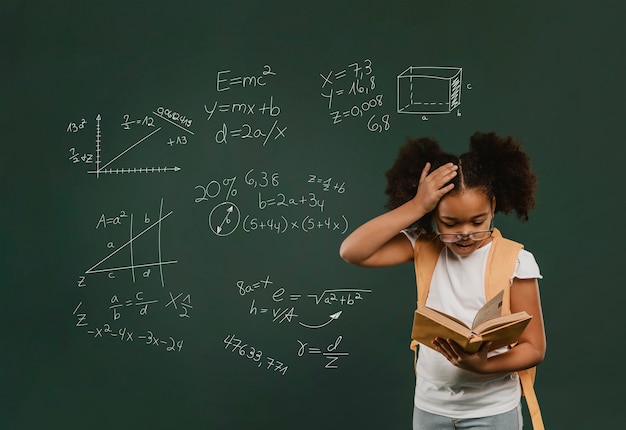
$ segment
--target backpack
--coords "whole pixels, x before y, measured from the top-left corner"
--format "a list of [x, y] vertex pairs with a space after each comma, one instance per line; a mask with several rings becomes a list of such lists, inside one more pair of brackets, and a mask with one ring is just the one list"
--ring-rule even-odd
[[[492, 242], [487, 261], [485, 272], [485, 291], [487, 301], [504, 289], [502, 315], [510, 314], [510, 278], [514, 272], [518, 254], [524, 245], [502, 237], [498, 229], [493, 229]], [[417, 287], [417, 306], [423, 306], [426, 302], [432, 277], [440, 252], [444, 245], [434, 234], [431, 238], [416, 240], [414, 250], [414, 262]], [[536, 367], [528, 369], [517, 371], [522, 388], [522, 394], [525, 398], [534, 430], [544, 430], [544, 427], [538, 402], [533, 386], [536, 372]], [[415, 362], [417, 359], [417, 341], [412, 340], [411, 348], [415, 353]]]

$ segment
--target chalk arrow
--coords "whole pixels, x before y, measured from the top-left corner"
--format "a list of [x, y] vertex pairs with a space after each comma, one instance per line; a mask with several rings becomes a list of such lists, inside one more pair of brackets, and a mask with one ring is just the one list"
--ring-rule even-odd
[[226, 213], [227, 212], [225, 217], [222, 222], [216, 229], [218, 234], [222, 232], [223, 226], [225, 223], [229, 223], [231, 222], [229, 218], [232, 213], [234, 209], [233, 206], [231, 206], [227, 209]]
[[330, 320], [322, 324], [314, 326], [305, 324], [306, 323], [299, 322], [299, 324], [305, 327], [313, 329], [320, 328], [325, 326], [329, 324], [333, 321], [338, 319], [343, 311], [339, 311], [335, 313], [330, 315], [329, 314]]

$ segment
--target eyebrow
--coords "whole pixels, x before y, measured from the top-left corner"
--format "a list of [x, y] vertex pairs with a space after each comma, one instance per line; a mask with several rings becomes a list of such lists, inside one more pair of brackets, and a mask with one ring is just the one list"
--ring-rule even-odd
[[[442, 220], [454, 221], [458, 221], [458, 218], [443, 215], [439, 215], [439, 218]], [[483, 212], [485, 213], [478, 214], [471, 217], [469, 218], [473, 220], [474, 220], [478, 218], [486, 216], [490, 213], [487, 212]]]

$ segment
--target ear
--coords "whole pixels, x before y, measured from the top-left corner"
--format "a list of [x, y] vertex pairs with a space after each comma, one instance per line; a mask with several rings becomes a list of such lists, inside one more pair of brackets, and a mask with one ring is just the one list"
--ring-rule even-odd
[[491, 202], [492, 211], [495, 215], [496, 204], [496, 200], [495, 196], [493, 196]]

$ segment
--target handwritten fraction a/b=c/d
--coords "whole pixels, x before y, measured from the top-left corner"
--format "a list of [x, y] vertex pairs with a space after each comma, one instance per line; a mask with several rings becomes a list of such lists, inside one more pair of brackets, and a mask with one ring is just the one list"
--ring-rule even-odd
[[[303, 186], [311, 188], [296, 194], [288, 194], [280, 191], [282, 180], [278, 172], [250, 169], [243, 176], [243, 181], [234, 176], [221, 179], [213, 179], [205, 184], [195, 185], [197, 194], [194, 203], [209, 202], [215, 204], [208, 216], [208, 225], [216, 236], [229, 236], [241, 226], [245, 233], [266, 231], [281, 234], [288, 231], [308, 233], [315, 230], [324, 230], [345, 234], [349, 227], [348, 219], [342, 214], [322, 215], [328, 208], [326, 196], [330, 193], [340, 195], [346, 191], [345, 181], [335, 180], [331, 177], [322, 177], [315, 174], [310, 174], [302, 180]], [[272, 209], [292, 212], [296, 208], [311, 210], [316, 214], [295, 215], [286, 213], [276, 214]], [[249, 205], [247, 210], [240, 209], [236, 201], [244, 200]], [[254, 193], [240, 193], [239, 185], [242, 181], [247, 191], [257, 191]], [[268, 211], [272, 215], [265, 215]]]
[[[247, 75], [243, 75], [230, 69], [218, 71], [216, 77], [216, 89], [218, 94], [215, 99], [203, 106], [207, 116], [206, 121], [211, 121], [215, 115], [221, 118], [226, 116], [233, 121], [229, 122], [223, 119], [213, 137], [216, 144], [226, 144], [238, 141], [242, 143], [255, 143], [265, 146], [271, 143], [277, 143], [285, 139], [287, 127], [281, 124], [279, 117], [282, 110], [274, 96], [261, 89], [276, 79], [277, 74], [270, 65], [264, 65], [262, 69]], [[249, 97], [251, 92], [256, 93], [253, 98]], [[240, 94], [245, 91], [245, 97]]]
[[[109, 309], [112, 311], [112, 316], [114, 321], [121, 319], [122, 315], [128, 311], [133, 312], [133, 308], [137, 308], [136, 312], [142, 316], [148, 315], [149, 310], [151, 305], [159, 303], [159, 299], [154, 299], [150, 300], [145, 298], [143, 291], [138, 291], [132, 298], [128, 299], [120, 298], [120, 295], [115, 294], [111, 297]], [[177, 294], [175, 298], [171, 291], [169, 293], [170, 299], [164, 307], [174, 309], [180, 318], [190, 318], [190, 311], [193, 307], [191, 300], [191, 294], [186, 294], [183, 298], [183, 293]]]

